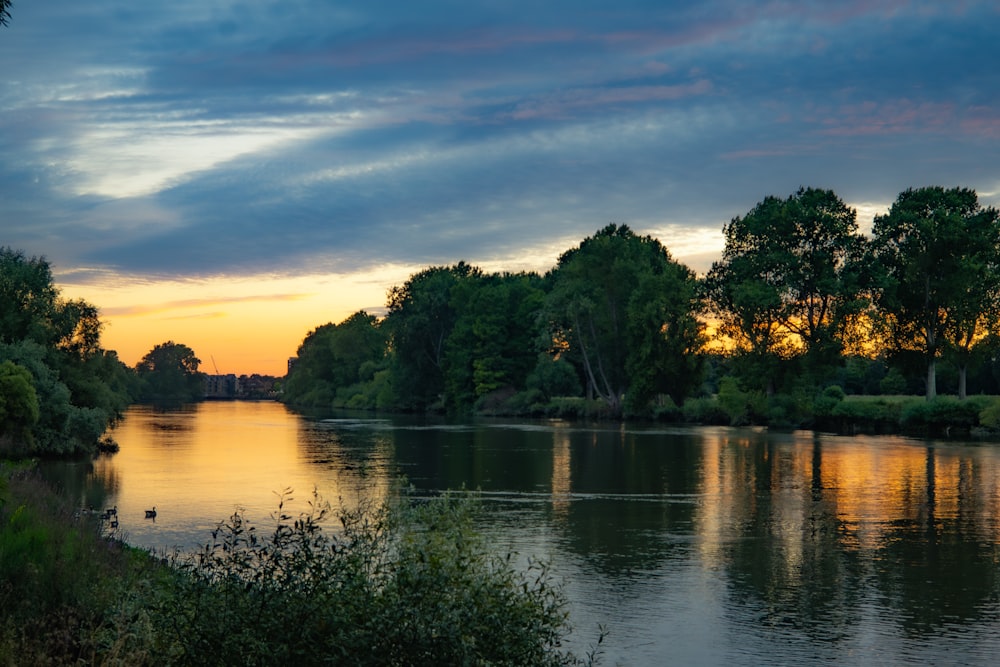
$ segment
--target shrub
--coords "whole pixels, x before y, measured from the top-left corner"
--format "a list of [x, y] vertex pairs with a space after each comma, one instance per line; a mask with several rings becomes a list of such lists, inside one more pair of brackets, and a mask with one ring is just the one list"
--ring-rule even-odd
[[739, 426], [766, 421], [769, 410], [767, 396], [761, 391], [744, 391], [740, 388], [736, 379], [731, 377], [725, 377], [720, 382], [718, 397], [718, 403], [728, 415], [732, 425]]
[[702, 398], [690, 398], [683, 403], [682, 410], [685, 421], [690, 423], [708, 425], [727, 425], [731, 422], [728, 414], [714, 397], [704, 397]]
[[840, 387], [836, 385], [832, 385], [825, 388], [821, 394], [813, 400], [813, 412], [816, 417], [827, 417], [831, 416], [836, 408], [846, 397], [845, 391]]
[[[544, 563], [532, 562], [523, 574], [510, 557], [492, 555], [472, 527], [475, 500], [467, 495], [447, 495], [431, 502], [411, 503], [405, 498], [379, 505], [363, 502], [359, 508], [334, 511], [316, 495], [307, 512], [294, 519], [284, 514], [280, 503], [273, 533], [263, 538], [239, 511], [214, 531], [213, 542], [193, 556], [175, 558], [183, 575], [155, 611], [159, 623], [170, 629], [169, 659], [186, 664], [216, 664], [220, 655], [233, 664], [434, 665], [446, 664], [541, 665], [577, 664], [577, 659], [559, 647], [568, 628], [565, 600]], [[340, 520], [336, 534], [320, 528], [331, 513]]]
[[989, 400], [982, 397], [975, 397], [963, 400], [950, 396], [940, 396], [931, 401], [916, 401], [906, 405], [900, 417], [900, 424], [905, 430], [927, 433], [949, 434], [956, 433], [966, 433], [979, 424], [979, 416]]
[[994, 399], [981, 410], [979, 414], [979, 422], [981, 426], [992, 431], [1000, 431], [1000, 400]]
[[907, 382], [901, 371], [892, 367], [879, 383], [879, 388], [883, 394], [892, 395], [900, 395], [906, 392]]

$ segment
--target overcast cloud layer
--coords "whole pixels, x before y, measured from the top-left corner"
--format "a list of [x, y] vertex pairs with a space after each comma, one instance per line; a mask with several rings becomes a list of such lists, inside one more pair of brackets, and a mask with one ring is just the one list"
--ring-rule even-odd
[[851, 204], [886, 206], [907, 186], [973, 186], [984, 203], [995, 204], [1000, 186], [1000, 17], [997, 2], [820, 1], [586, 2], [411, 2], [254, 1], [14, 0], [10, 25], [0, 31], [0, 243], [50, 257], [60, 268], [168, 276], [362, 269], [387, 262], [428, 264], [513, 259], [530, 249], [563, 243], [566, 249], [612, 220], [657, 236], [676, 254], [770, 194], [786, 196], [802, 185], [831, 188]]

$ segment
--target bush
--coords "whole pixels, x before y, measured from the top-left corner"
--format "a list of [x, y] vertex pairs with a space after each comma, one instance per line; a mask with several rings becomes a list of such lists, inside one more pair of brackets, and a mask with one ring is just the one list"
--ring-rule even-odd
[[12, 469], [0, 462], [0, 478], [5, 489], [0, 504], [0, 664], [105, 664], [112, 652], [118, 664], [149, 664], [148, 641], [134, 641], [139, 627], [138, 615], [143, 607], [130, 592], [134, 574], [146, 568], [148, 557], [133, 561], [131, 551], [116, 540], [102, 537], [97, 515], [74, 514], [65, 501], [26, 468]]
[[907, 431], [929, 434], [942, 434], [946, 435], [967, 433], [979, 425], [979, 415], [989, 401], [983, 397], [973, 397], [963, 400], [948, 396], [940, 396], [931, 401], [922, 401], [910, 403], [904, 408], [900, 417], [900, 424]]
[[214, 541], [197, 554], [174, 561], [184, 576], [156, 608], [157, 622], [170, 629], [169, 659], [186, 664], [217, 664], [220, 655], [233, 664], [465, 665], [577, 665], [577, 659], [559, 647], [568, 629], [565, 600], [544, 563], [532, 562], [525, 574], [516, 569], [511, 556], [493, 556], [471, 526], [475, 502], [467, 495], [446, 495], [438, 500], [417, 504], [402, 500], [381, 505], [363, 503], [358, 510], [339, 509], [339, 531], [331, 534], [320, 527], [333, 511], [316, 496], [308, 512], [293, 520], [279, 509], [273, 533], [263, 538], [239, 511], [214, 531]]
[[825, 388], [821, 394], [813, 400], [813, 414], [817, 417], [827, 417], [831, 416], [836, 408], [846, 397], [845, 391], [840, 387], [836, 385], [832, 385]]
[[704, 397], [702, 398], [691, 398], [685, 401], [682, 407], [684, 419], [688, 423], [708, 425], [727, 425], [731, 422], [728, 414], [714, 397]]
[[992, 431], [996, 432], [1000, 431], [1000, 400], [994, 399], [979, 412], [979, 422], [981, 426]]
[[759, 391], [743, 391], [734, 377], [725, 377], [720, 381], [718, 397], [718, 403], [729, 417], [731, 425], [740, 426], [765, 422], [769, 413], [768, 401], [766, 395]]
[[34, 476], [0, 463], [0, 664], [425, 665], [575, 665], [594, 660], [595, 650], [580, 660], [559, 646], [569, 631], [564, 597], [544, 563], [530, 562], [526, 570], [515, 557], [494, 555], [472, 528], [476, 500], [465, 493], [419, 503], [393, 493], [395, 500], [332, 513], [340, 521], [335, 530], [320, 527], [332, 511], [318, 497], [297, 520], [278, 512], [273, 533], [262, 538], [239, 511], [213, 533], [213, 542], [194, 554], [162, 561], [102, 533], [96, 514], [75, 512]]

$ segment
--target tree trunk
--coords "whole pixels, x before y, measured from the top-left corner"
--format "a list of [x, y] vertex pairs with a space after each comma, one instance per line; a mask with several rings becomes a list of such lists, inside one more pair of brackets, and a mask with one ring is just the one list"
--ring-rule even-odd
[[964, 364], [959, 365], [958, 374], [958, 396], [959, 400], [964, 400], [967, 396], [967, 387], [966, 383], [967, 375], [967, 365], [963, 363]]
[[927, 370], [926, 389], [926, 399], [930, 401], [936, 398], [936, 359], [932, 356], [928, 362]]

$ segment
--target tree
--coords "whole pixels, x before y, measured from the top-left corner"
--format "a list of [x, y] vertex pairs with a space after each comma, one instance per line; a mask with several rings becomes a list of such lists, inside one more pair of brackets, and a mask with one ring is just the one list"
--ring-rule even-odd
[[185, 402], [198, 400], [204, 396], [204, 374], [199, 372], [200, 360], [188, 346], [170, 341], [157, 345], [137, 363], [136, 370], [141, 384], [140, 395], [141, 400], [155, 402]]
[[725, 246], [722, 260], [714, 264], [705, 282], [707, 295], [722, 323], [723, 332], [734, 340], [738, 349], [762, 359], [802, 356], [813, 381], [821, 381], [842, 352], [844, 330], [863, 304], [862, 258], [865, 240], [857, 231], [856, 213], [830, 190], [802, 188], [784, 200], [770, 195], [744, 216], [735, 218], [724, 228]]
[[82, 300], [62, 300], [53, 282], [51, 268], [43, 257], [26, 257], [22, 252], [0, 247], [0, 362], [9, 361], [27, 371], [38, 402], [40, 416], [30, 427], [31, 454], [65, 455], [94, 452], [101, 434], [118, 418], [132, 398], [131, 374], [115, 356], [100, 347], [101, 324], [97, 308]]
[[431, 267], [411, 276], [403, 286], [395, 286], [390, 289], [388, 297], [388, 311], [385, 321], [392, 356], [391, 369], [394, 403], [400, 409], [421, 411], [433, 406], [441, 407], [444, 403], [446, 342], [456, 322], [458, 315], [452, 303], [451, 291], [460, 281], [477, 278], [483, 274], [479, 268], [461, 262], [450, 267]]
[[877, 304], [884, 317], [891, 349], [896, 353], [918, 353], [923, 357], [926, 369], [926, 396], [929, 400], [937, 396], [936, 361], [946, 351], [952, 351], [961, 367], [959, 393], [964, 396], [966, 371], [973, 347], [996, 326], [997, 301], [1000, 290], [1000, 226], [996, 209], [980, 207], [975, 191], [962, 188], [946, 189], [937, 186], [906, 190], [901, 193], [886, 215], [876, 216], [873, 227], [874, 257], [882, 273], [882, 281], [877, 294]]
[[656, 394], [665, 393], [679, 403], [700, 381], [702, 330], [694, 315], [697, 307], [696, 283], [693, 273], [686, 267], [674, 261], [660, 243], [651, 237], [635, 235], [627, 226], [611, 224], [562, 255], [550, 276], [552, 286], [546, 305], [554, 349], [564, 352], [581, 365], [589, 389], [604, 400], [613, 412], [620, 413], [627, 403], [630, 410], [642, 410]]
[[26, 257], [23, 252], [0, 246], [0, 342], [12, 343], [24, 340], [31, 340], [43, 345], [52, 344], [54, 338], [52, 321], [56, 311], [58, 292], [54, 285], [51, 269], [44, 257]]
[[330, 323], [321, 326], [308, 334], [298, 349], [296, 361], [288, 377], [284, 390], [284, 401], [294, 405], [329, 408], [335, 406], [338, 392], [343, 395], [346, 390], [362, 382], [371, 380], [372, 371], [382, 366], [386, 352], [385, 334], [376, 318], [363, 311], [358, 311], [337, 325]]
[[10, 14], [9, 9], [12, 3], [12, 0], [0, 0], [0, 26], [4, 26], [8, 25], [11, 17]]
[[0, 443], [9, 442], [15, 451], [22, 448], [26, 449], [32, 442], [31, 430], [38, 421], [40, 415], [38, 398], [32, 382], [32, 376], [28, 370], [8, 360], [0, 363]]
[[451, 301], [456, 314], [455, 325], [445, 341], [445, 382], [446, 402], [451, 410], [461, 411], [469, 409], [476, 400], [498, 390], [519, 390], [525, 386], [527, 376], [535, 366], [540, 348], [537, 322], [544, 300], [541, 277], [533, 273], [496, 273], [487, 275], [476, 274], [458, 282], [451, 290]]

